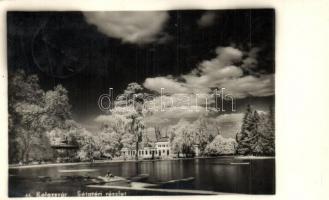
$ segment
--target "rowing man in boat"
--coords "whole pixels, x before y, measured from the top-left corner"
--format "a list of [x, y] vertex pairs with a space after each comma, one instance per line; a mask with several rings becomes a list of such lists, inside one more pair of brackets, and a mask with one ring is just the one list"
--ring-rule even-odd
[[111, 172], [112, 171], [108, 170], [106, 176], [104, 177], [110, 178], [114, 177]]
[[98, 176], [98, 179], [100, 179], [102, 183], [103, 182], [107, 183], [111, 182], [115, 182], [120, 181], [127, 182], [127, 179], [126, 179], [122, 177], [115, 176], [110, 172], [112, 171], [108, 170], [105, 176]]

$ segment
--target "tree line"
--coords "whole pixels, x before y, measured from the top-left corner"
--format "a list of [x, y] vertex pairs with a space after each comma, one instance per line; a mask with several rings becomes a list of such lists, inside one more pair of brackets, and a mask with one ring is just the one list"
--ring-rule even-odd
[[226, 138], [222, 136], [219, 124], [212, 118], [202, 115], [194, 121], [180, 120], [175, 124], [162, 127], [155, 124], [147, 125], [145, 121], [146, 117], [155, 114], [143, 106], [146, 102], [141, 101], [129, 102], [124, 101], [135, 94], [143, 97], [144, 101], [149, 94], [137, 83], [130, 83], [119, 98], [115, 100], [116, 107], [105, 115], [100, 116], [95, 119], [98, 125], [96, 130], [89, 131], [72, 118], [71, 107], [69, 103], [68, 92], [63, 86], [57, 85], [51, 90], [45, 91], [40, 87], [38, 77], [34, 75], [27, 75], [22, 69], [9, 74], [8, 94], [9, 124], [9, 163], [26, 162], [33, 160], [53, 160], [60, 155], [50, 146], [53, 138], [64, 138], [68, 144], [73, 144], [79, 147], [77, 153], [70, 155], [72, 160], [88, 160], [106, 158], [120, 158], [121, 154], [120, 150], [124, 147], [135, 151], [145, 146], [152, 146], [162, 135], [169, 138], [172, 150], [176, 154], [180, 153], [190, 157], [194, 155], [194, 145], [198, 145], [201, 156], [235, 155], [274, 155], [275, 151], [274, 140], [274, 113], [272, 109], [266, 114], [253, 110], [248, 106], [243, 119], [241, 130], [236, 134], [236, 138]]

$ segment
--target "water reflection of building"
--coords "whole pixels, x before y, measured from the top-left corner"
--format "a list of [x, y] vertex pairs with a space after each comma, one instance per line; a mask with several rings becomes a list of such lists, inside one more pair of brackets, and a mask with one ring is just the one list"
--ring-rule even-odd
[[[169, 137], [163, 137], [159, 139], [151, 146], [145, 146], [138, 150], [138, 157], [142, 159], [152, 159], [157, 158], [164, 159], [172, 157], [170, 143]], [[132, 150], [127, 148], [122, 148], [121, 152], [123, 157], [127, 159], [130, 159], [135, 158], [136, 154], [136, 150]]]
[[200, 155], [200, 151], [199, 146], [200, 145], [197, 144], [193, 145], [193, 147], [195, 155], [193, 156], [198, 157]]

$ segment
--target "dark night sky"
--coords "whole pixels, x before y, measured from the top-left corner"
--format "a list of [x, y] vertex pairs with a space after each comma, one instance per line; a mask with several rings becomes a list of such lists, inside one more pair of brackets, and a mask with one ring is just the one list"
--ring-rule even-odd
[[[37, 73], [42, 87], [46, 90], [53, 88], [56, 84], [61, 84], [68, 89], [71, 103], [73, 107], [73, 113], [77, 116], [96, 115], [100, 113], [96, 103], [100, 94], [107, 92], [109, 87], [114, 88], [115, 94], [121, 93], [128, 83], [135, 82], [142, 84], [147, 77], [151, 77], [171, 75], [176, 76], [189, 72], [201, 62], [215, 57], [215, 49], [219, 46], [233, 46], [245, 50], [255, 47], [261, 47], [257, 71], [266, 74], [274, 73], [274, 50], [275, 28], [275, 15], [274, 10], [265, 9], [261, 10], [226, 10], [214, 11], [216, 19], [213, 25], [205, 28], [200, 28], [196, 22], [205, 12], [201, 10], [169, 11], [169, 19], [161, 31], [167, 34], [169, 39], [163, 43], [134, 44], [130, 43], [123, 43], [120, 39], [112, 38], [98, 31], [97, 27], [86, 22], [81, 12], [7, 12], [8, 40], [8, 71], [13, 71], [21, 67], [29, 74]], [[240, 100], [238, 106], [248, 103], [257, 103], [262, 106], [262, 102], [274, 102], [274, 96], [256, 98], [252, 97]]]

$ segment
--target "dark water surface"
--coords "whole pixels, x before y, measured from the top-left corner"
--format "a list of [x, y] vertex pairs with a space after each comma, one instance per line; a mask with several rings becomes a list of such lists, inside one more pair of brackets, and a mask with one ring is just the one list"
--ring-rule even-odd
[[[87, 188], [88, 181], [82, 179], [81, 177], [91, 177], [104, 176], [109, 169], [114, 175], [128, 178], [136, 176], [140, 174], [149, 174], [149, 178], [144, 182], [151, 183], [157, 183], [186, 178], [195, 176], [195, 180], [189, 184], [176, 184], [169, 189], [183, 189], [202, 190], [232, 193], [257, 194], [275, 194], [275, 159], [243, 159], [245, 160], [230, 158], [199, 158], [201, 159], [152, 161], [134, 162], [100, 163], [88, 164], [83, 164], [68, 166], [59, 166], [13, 169], [9, 169], [9, 196], [14, 197], [24, 196], [28, 194], [35, 196], [37, 192], [57, 193], [62, 192], [66, 193], [70, 196], [77, 196], [77, 191], [96, 192], [104, 192], [104, 189], [94, 188]], [[168, 195], [168, 193], [154, 192], [132, 191], [125, 191], [127, 195]], [[60, 172], [60, 170], [75, 170], [78, 169], [93, 169], [96, 171], [74, 172]], [[105, 189], [107, 192], [111, 189]]]

